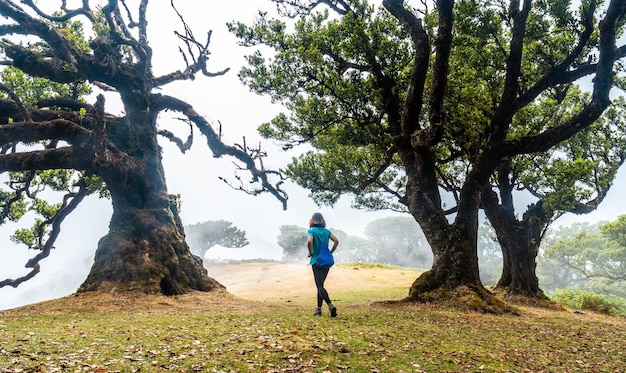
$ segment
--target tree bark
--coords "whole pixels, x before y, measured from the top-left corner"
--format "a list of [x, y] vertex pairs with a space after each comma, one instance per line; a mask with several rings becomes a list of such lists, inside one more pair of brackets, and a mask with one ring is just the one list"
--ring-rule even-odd
[[86, 280], [78, 291], [108, 290], [117, 288], [169, 295], [181, 294], [193, 290], [207, 291], [224, 287], [209, 276], [200, 258], [192, 254], [186, 242], [182, 223], [179, 217], [178, 201], [174, 196], [168, 195], [157, 137], [156, 118], [158, 111], [148, 110], [150, 102], [146, 95], [121, 95], [128, 110], [126, 119], [107, 129], [104, 120], [96, 120], [97, 126], [102, 128], [102, 135], [111, 139], [128, 158], [116, 159], [113, 151], [109, 149], [98, 150], [98, 144], [94, 146], [96, 150], [94, 169], [105, 181], [111, 194], [113, 211], [108, 234], [99, 241], [94, 263]]
[[409, 294], [410, 300], [422, 300], [426, 294], [439, 288], [449, 289], [453, 289], [459, 286], [465, 286], [482, 294], [487, 294], [479, 279], [478, 262], [475, 249], [476, 245], [460, 228], [453, 224], [440, 239], [431, 237], [430, 241], [434, 258], [432, 268], [417, 279], [412, 285]]
[[136, 290], [148, 293], [161, 293], [167, 295], [181, 294], [193, 290], [207, 291], [224, 287], [216, 281], [209, 277], [201, 259], [191, 253], [186, 243], [182, 225], [179, 219], [175, 199], [168, 205], [152, 208], [130, 208], [123, 211], [115, 211], [112, 217], [108, 234], [99, 241], [93, 266], [86, 280], [79, 288], [79, 292], [102, 290], [122, 289], [131, 291]]
[[[536, 260], [542, 237], [542, 233], [547, 224], [546, 214], [542, 207], [542, 202], [530, 205], [520, 221], [516, 219], [512, 205], [512, 198], [506, 198], [506, 191], [501, 189], [501, 194], [504, 193], [502, 204], [498, 204], [496, 193], [489, 190], [483, 193], [483, 208], [496, 233], [497, 239], [501, 246], [503, 257], [503, 269], [501, 277], [497, 283], [495, 291], [504, 295], [505, 298], [519, 296], [544, 300], [548, 299], [539, 286], [539, 282], [536, 272]], [[507, 203], [510, 199], [511, 203]]]
[[398, 147], [407, 171], [407, 198], [409, 211], [420, 225], [431, 247], [433, 254], [433, 264], [431, 269], [417, 278], [410, 288], [408, 297], [403, 300], [423, 302], [452, 300], [457, 307], [493, 313], [517, 313], [517, 311], [497, 298], [483, 286], [479, 274], [477, 248], [478, 214], [480, 203], [481, 180], [486, 180], [485, 175], [474, 172], [470, 175], [461, 192], [456, 218], [451, 224], [442, 208], [433, 159], [434, 155], [427, 149], [417, 153], [398, 142]]
[[477, 231], [477, 211], [476, 214], [467, 213], [459, 217], [445, 229], [433, 234], [427, 223], [422, 220], [420, 224], [424, 230], [432, 249], [434, 258], [432, 268], [418, 277], [411, 286], [408, 297], [403, 301], [447, 303], [452, 302], [454, 307], [465, 308], [476, 311], [498, 314], [505, 313], [517, 314], [518, 310], [506, 304], [483, 286], [479, 274], [476, 237]]

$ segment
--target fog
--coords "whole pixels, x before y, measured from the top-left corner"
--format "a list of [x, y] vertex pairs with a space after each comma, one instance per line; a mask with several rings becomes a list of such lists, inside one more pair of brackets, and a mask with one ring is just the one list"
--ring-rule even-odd
[[[212, 220], [226, 220], [245, 232], [250, 242], [248, 246], [238, 249], [209, 250], [207, 257], [226, 259], [280, 259], [283, 251], [276, 243], [280, 225], [307, 226], [309, 217], [316, 211], [323, 212], [330, 228], [342, 230], [350, 235], [362, 236], [366, 225], [373, 220], [399, 215], [388, 211], [368, 212], [351, 209], [349, 198], [342, 199], [337, 206], [320, 208], [309, 199], [306, 191], [292, 184], [284, 186], [289, 195], [288, 208], [285, 212], [281, 204], [269, 194], [254, 197], [232, 189], [217, 177], [233, 179], [235, 167], [229, 158], [215, 159], [196, 130], [194, 147], [184, 155], [177, 148], [162, 138], [164, 161], [169, 193], [180, 194], [182, 203], [181, 217], [185, 225]], [[228, 67], [232, 68], [226, 75], [214, 78], [199, 77], [194, 82], [180, 82], [166, 88], [161, 92], [175, 96], [192, 104], [198, 112], [217, 125], [221, 123], [226, 143], [240, 142], [245, 134], [248, 144], [259, 143], [256, 127], [274, 116], [281, 109], [267, 98], [254, 95], [238, 81], [236, 74], [243, 63], [243, 55], [252, 52], [236, 46], [234, 37], [227, 32], [224, 23], [235, 19], [250, 22], [259, 9], [272, 10], [270, 2], [257, 0], [231, 0], [227, 3], [201, 2], [208, 9], [202, 9], [197, 2], [176, 2], [180, 11], [196, 35], [202, 35], [208, 28], [213, 29], [211, 70], [218, 71]], [[41, 262], [41, 273], [15, 289], [8, 287], [0, 289], [0, 310], [72, 294], [85, 278], [90, 268], [99, 239], [106, 234], [111, 214], [111, 207], [108, 200], [90, 197], [64, 222], [61, 234], [50, 256]], [[182, 30], [177, 18], [170, 13], [168, 2], [152, 2], [148, 18], [156, 27], [150, 27], [156, 75], [183, 68], [184, 64], [176, 49], [179, 44], [173, 35], [173, 29]], [[0, 272], [2, 279], [22, 276], [30, 270], [23, 267], [27, 260], [36, 254], [10, 242], [9, 237], [18, 225], [5, 223], [0, 229]], [[614, 188], [598, 211], [585, 216], [565, 216], [555, 223], [567, 225], [574, 221], [588, 221], [611, 220], [624, 211], [620, 194], [626, 184], [626, 178], [622, 169]], [[263, 147], [269, 154], [264, 166], [275, 169], [285, 165], [297, 153], [284, 153], [277, 144], [263, 142]], [[160, 123], [186, 139], [188, 125], [171, 118], [163, 117]], [[120, 109], [115, 102], [115, 95], [107, 94], [106, 111], [117, 113]], [[524, 208], [526, 201], [521, 201], [519, 211]]]
[[[283, 253], [276, 243], [280, 225], [289, 224], [305, 226], [313, 212], [321, 211], [331, 226], [359, 235], [370, 220], [393, 215], [388, 212], [361, 212], [350, 209], [348, 200], [343, 200], [334, 208], [318, 208], [307, 196], [307, 192], [289, 183], [285, 187], [289, 195], [288, 209], [284, 211], [281, 204], [269, 194], [254, 197], [235, 190], [219, 180], [219, 176], [233, 181], [236, 167], [229, 158], [215, 159], [196, 130], [193, 148], [185, 154], [181, 154], [178, 148], [164, 139], [160, 140], [169, 192], [180, 195], [182, 204], [181, 217], [185, 225], [211, 220], [227, 220], [246, 232], [250, 245], [221, 254], [218, 249], [208, 253], [209, 257], [244, 259], [262, 258], [279, 259]], [[269, 2], [256, 0], [230, 0], [227, 7], [208, 2], [203, 2], [204, 10], [196, 2], [176, 1], [177, 7], [197, 37], [202, 38], [206, 31], [212, 30], [210, 71], [220, 71], [229, 66], [230, 71], [223, 76], [211, 78], [200, 76], [194, 81], [178, 82], [164, 88], [159, 92], [177, 97], [190, 103], [216, 127], [221, 123], [224, 141], [229, 144], [241, 143], [244, 135], [248, 144], [255, 144], [262, 141], [256, 132], [256, 127], [274, 116], [281, 109], [267, 98], [254, 95], [238, 81], [237, 73], [244, 61], [243, 55], [253, 51], [236, 46], [235, 38], [227, 30], [225, 23], [232, 20], [251, 21], [260, 10], [273, 10]], [[49, 257], [41, 261], [41, 273], [15, 289], [8, 287], [0, 289], [0, 309], [4, 309], [71, 294], [85, 279], [91, 265], [98, 240], [106, 234], [112, 210], [109, 201], [90, 196], [64, 222], [61, 233]], [[182, 31], [182, 26], [169, 7], [169, 2], [151, 2], [148, 15], [150, 39], [154, 50], [154, 70], [156, 76], [184, 68], [184, 62], [176, 49], [180, 44], [174, 35], [173, 30]], [[23, 265], [36, 253], [10, 242], [9, 237], [17, 227], [31, 226], [30, 221], [18, 224], [6, 223], [0, 229], [0, 275], [2, 279], [20, 277], [29, 272]], [[264, 142], [262, 147], [270, 154], [264, 163], [267, 168], [276, 169], [286, 164], [296, 153], [284, 153], [276, 143]], [[165, 115], [160, 120], [160, 125], [185, 139], [188, 134], [188, 125]], [[118, 114], [122, 110], [115, 94], [105, 93], [107, 111]]]

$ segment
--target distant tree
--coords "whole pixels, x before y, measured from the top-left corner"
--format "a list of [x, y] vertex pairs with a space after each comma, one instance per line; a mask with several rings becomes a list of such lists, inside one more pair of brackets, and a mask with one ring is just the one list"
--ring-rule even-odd
[[[626, 215], [622, 215], [615, 221], [601, 225], [599, 230], [586, 230], [580, 231], [575, 235], [558, 241], [545, 251], [545, 256], [558, 262], [563, 266], [570, 270], [569, 283], [560, 283], [561, 287], [577, 287], [602, 293], [622, 296], [626, 296], [624, 288], [626, 284]], [[594, 226], [588, 226], [593, 229]]]
[[[201, 259], [190, 252], [179, 215], [178, 196], [168, 194], [159, 139], [173, 142], [184, 152], [192, 145], [194, 128], [199, 131], [216, 157], [227, 155], [236, 158], [240, 170], [250, 171], [251, 188], [245, 190], [253, 195], [269, 191], [285, 205], [287, 196], [280, 189], [281, 177], [274, 186], [269, 177], [277, 174], [263, 168], [262, 158], [266, 153], [245, 144], [229, 146], [222, 141], [221, 134], [188, 103], [159, 91], [170, 83], [194, 79], [200, 75], [212, 77], [224, 74], [227, 70], [211, 72], [208, 64], [211, 32], [204, 41], [197, 39], [171, 1], [172, 14], [177, 17], [183, 30], [179, 33], [181, 69], [155, 77], [152, 67], [154, 58], [159, 58], [148, 39], [148, 1], [138, 2], [134, 11], [126, 2], [110, 1], [92, 8], [94, 2], [84, 0], [72, 10], [64, 0], [55, 14], [48, 14], [33, 1], [1, 0], [0, 50], [3, 56], [2, 65], [9, 65], [34, 79], [42, 78], [56, 84], [86, 84], [108, 92], [119, 100], [122, 108], [119, 115], [107, 113], [103, 94], [98, 95], [94, 104], [88, 104], [73, 96], [42, 97], [36, 104], [22, 98], [5, 84], [1, 88], [7, 95], [0, 100], [0, 170], [9, 180], [9, 189], [0, 193], [3, 221], [18, 218], [25, 208], [24, 198], [40, 193], [44, 184], [64, 194], [60, 203], [37, 204], [36, 210], [43, 217], [35, 230], [17, 238], [37, 253], [25, 265], [30, 271], [19, 278], [0, 281], [0, 286], [16, 286], [39, 273], [41, 260], [49, 255], [59, 234], [62, 222], [88, 195], [98, 192], [111, 198], [113, 211], [108, 234], [99, 241], [92, 269], [79, 291], [129, 289], [173, 295], [192, 290], [208, 291], [222, 286], [208, 276]], [[183, 130], [190, 130], [186, 141], [160, 126], [162, 114], [169, 111], [180, 117]], [[70, 32], [57, 22], [72, 22], [80, 17], [86, 31], [84, 44], [77, 32]], [[71, 170], [75, 178], [68, 179], [64, 170]], [[241, 175], [237, 175], [240, 189], [245, 185]]]
[[542, 242], [542, 253], [548, 248], [555, 245], [557, 242], [571, 238], [577, 234], [582, 232], [591, 233], [600, 233], [600, 227], [609, 221], [601, 221], [596, 223], [584, 222], [575, 222], [569, 225], [561, 225], [557, 227], [551, 228], [547, 231]]
[[494, 230], [486, 219], [478, 228], [478, 241], [477, 245], [479, 266], [480, 270], [480, 277], [482, 282], [487, 285], [495, 286], [502, 273], [503, 262], [502, 259], [502, 251]]
[[432, 264], [432, 253], [424, 235], [419, 226], [414, 219], [407, 217], [387, 217], [389, 218], [378, 219], [371, 222], [366, 226], [365, 232], [365, 236], [369, 239], [368, 246], [372, 248], [374, 261], [378, 263], [423, 268], [429, 268]]
[[202, 258], [210, 248], [218, 244], [228, 248], [240, 248], [249, 244], [245, 231], [243, 231], [232, 225], [233, 223], [223, 220], [216, 221], [208, 221], [185, 226], [186, 240], [192, 252]]
[[586, 280], [581, 274], [576, 272], [572, 267], [566, 264], [567, 258], [561, 258], [559, 254], [551, 252], [551, 248], [559, 242], [571, 239], [579, 234], [592, 235], [599, 237], [600, 231], [600, 226], [605, 223], [590, 224], [586, 222], [584, 223], [574, 223], [568, 226], [561, 226], [547, 231], [542, 242], [538, 256], [537, 272], [542, 288], [549, 293], [553, 292], [557, 289], [570, 287], [575, 288], [584, 288]]
[[[293, 161], [286, 171], [298, 184], [310, 190], [318, 203], [333, 204], [345, 193], [357, 194], [355, 203], [364, 208], [387, 208], [408, 211], [421, 227], [433, 251], [434, 265], [413, 283], [406, 301], [452, 297], [460, 286], [473, 292], [486, 308], [495, 303], [480, 281], [477, 254], [477, 234], [482, 195], [498, 166], [510, 158], [547, 151], [593, 124], [610, 104], [610, 91], [621, 82], [618, 76], [626, 50], [615, 45], [621, 33], [626, 6], [623, 0], [614, 0], [599, 8], [594, 0], [576, 8], [561, 0], [492, 2], [440, 0], [433, 3], [384, 0], [379, 11], [363, 0], [331, 1], [304, 1], [274, 0], [282, 15], [299, 19], [291, 29], [282, 21], [263, 15], [252, 25], [230, 25], [244, 46], [265, 45], [272, 49], [271, 53], [255, 52], [248, 57], [249, 64], [240, 74], [244, 82], [255, 91], [286, 103], [287, 113], [282, 113], [259, 128], [264, 136], [284, 141], [287, 148], [306, 142], [314, 148]], [[529, 126], [523, 119], [531, 105], [539, 103], [556, 91], [578, 84], [588, 76], [593, 92], [584, 102], [548, 126]], [[448, 206], [441, 191], [449, 191], [454, 202]]]
[[[616, 246], [622, 248], [626, 248], [626, 215], [620, 215], [616, 221], [606, 223], [602, 225], [600, 229], [603, 235], [612, 243]], [[616, 254], [613, 260], [616, 264], [622, 265], [626, 265], [625, 256], [622, 255], [626, 254], [620, 249]], [[625, 271], [626, 267], [619, 267], [618, 271], [621, 273]]]
[[375, 263], [377, 262], [376, 251], [370, 240], [358, 236], [350, 235], [343, 231], [339, 230], [333, 232], [339, 239], [340, 245], [335, 254], [336, 261], [341, 262], [352, 262]]
[[307, 258], [307, 228], [301, 227], [294, 225], [282, 225], [280, 228], [280, 233], [278, 237], [278, 245], [283, 248], [283, 255], [282, 257], [284, 261], [300, 261]]
[[606, 293], [609, 292], [626, 298], [626, 215], [620, 215], [616, 221], [610, 222], [605, 224], [600, 227], [602, 236], [608, 241], [602, 251], [597, 256], [594, 265], [594, 274], [604, 279], [603, 281], [596, 281], [592, 283], [594, 291]]

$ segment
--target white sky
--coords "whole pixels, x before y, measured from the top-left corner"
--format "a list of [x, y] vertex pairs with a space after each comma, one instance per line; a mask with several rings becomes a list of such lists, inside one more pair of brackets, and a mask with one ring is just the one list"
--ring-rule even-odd
[[[256, 258], [280, 259], [282, 250], [276, 243], [280, 225], [292, 224], [307, 227], [309, 217], [318, 210], [323, 213], [330, 227], [343, 230], [354, 235], [362, 235], [365, 227], [372, 220], [394, 215], [390, 212], [366, 212], [349, 209], [349, 200], [343, 200], [334, 208], [318, 208], [307, 196], [307, 192], [292, 184], [284, 186], [289, 195], [288, 209], [284, 211], [280, 202], [269, 194], [254, 197], [232, 189], [217, 177], [233, 178], [235, 167], [229, 157], [215, 159], [209, 150], [205, 139], [195, 130], [193, 148], [184, 155], [166, 140], [160, 139], [164, 150], [164, 163], [169, 191], [182, 197], [181, 217], [185, 225], [212, 220], [227, 220], [246, 232], [251, 244], [243, 248], [210, 252], [208, 256], [239, 259]], [[229, 0], [229, 2], [177, 0], [176, 5], [198, 39], [203, 40], [208, 30], [212, 30], [210, 71], [219, 71], [229, 66], [231, 70], [225, 76], [210, 78], [199, 75], [195, 81], [180, 82], [164, 88], [162, 93], [172, 95], [191, 103], [199, 113], [214, 123], [221, 121], [225, 143], [240, 142], [244, 134], [249, 144], [259, 143], [260, 138], [256, 132], [258, 125], [271, 119], [280, 109], [267, 98], [255, 95], [239, 82], [237, 73], [250, 49], [237, 47], [235, 37], [227, 31], [226, 22], [236, 20], [250, 22], [260, 10], [273, 10], [273, 6], [264, 0]], [[99, 239], [106, 234], [112, 210], [109, 201], [92, 198], [83, 203], [63, 224], [62, 232], [50, 256], [41, 262], [42, 271], [33, 279], [16, 288], [0, 288], [0, 309], [45, 299], [66, 295], [74, 291], [84, 279], [91, 264], [84, 259], [93, 256]], [[173, 34], [174, 30], [183, 31], [178, 18], [170, 12], [169, 1], [152, 1], [148, 13], [151, 46], [154, 50], [154, 64], [155, 76], [185, 68], [177, 48], [180, 44]], [[27, 271], [22, 265], [35, 254], [11, 243], [8, 237], [16, 229], [14, 224], [6, 224], [0, 228], [0, 255], [7, 259], [0, 262], [1, 279], [24, 275]], [[263, 148], [270, 153], [264, 164], [269, 168], [277, 168], [287, 163], [295, 153], [284, 153], [274, 144], [264, 143]], [[172, 123], [183, 130], [179, 134], [184, 140], [188, 133], [186, 124], [170, 121], [164, 116], [163, 124]], [[117, 112], [113, 95], [107, 94], [107, 111]], [[62, 277], [69, 287], [53, 280]]]
[[[195, 130], [194, 145], [185, 155], [163, 138], [164, 163], [169, 191], [182, 197], [181, 217], [185, 225], [212, 220], [227, 220], [246, 232], [251, 244], [244, 248], [209, 252], [213, 257], [254, 258], [281, 258], [281, 250], [276, 243], [280, 225], [294, 224], [305, 227], [312, 212], [321, 211], [331, 228], [343, 230], [349, 234], [362, 236], [366, 224], [376, 219], [396, 215], [391, 212], [364, 212], [351, 209], [346, 198], [334, 208], [319, 208], [307, 198], [307, 192], [291, 184], [286, 186], [289, 196], [288, 211], [283, 211], [280, 203], [270, 194], [254, 197], [232, 189], [218, 179], [219, 175], [230, 179], [235, 169], [230, 158], [214, 159], [202, 136]], [[273, 7], [267, 0], [231, 0], [227, 2], [187, 0], [176, 0], [177, 6], [198, 38], [202, 39], [209, 29], [213, 29], [211, 69], [216, 72], [230, 66], [231, 70], [225, 76], [213, 78], [200, 77], [194, 82], [181, 82], [164, 89], [163, 93], [170, 94], [191, 103], [198, 112], [213, 122], [222, 121], [225, 142], [239, 142], [245, 134], [249, 144], [258, 143], [257, 126], [273, 117], [281, 109], [264, 97], [256, 96], [240, 83], [236, 75], [243, 62], [243, 55], [253, 52], [236, 46], [234, 37], [226, 30], [226, 21], [239, 20], [249, 23], [260, 9], [272, 11]], [[63, 224], [62, 233], [50, 257], [41, 262], [42, 271], [38, 276], [17, 288], [0, 288], [0, 309], [71, 294], [84, 279], [91, 263], [84, 260], [93, 255], [99, 239], [106, 234], [111, 213], [110, 201], [91, 198], [80, 206]], [[148, 15], [151, 44], [154, 50], [155, 74], [162, 74], [185, 67], [177, 50], [178, 43], [173, 34], [173, 30], [181, 30], [179, 21], [169, 13], [169, 1], [152, 1]], [[626, 175], [622, 169], [608, 197], [598, 210], [591, 214], [578, 217], [570, 214], [558, 220], [554, 226], [567, 225], [574, 221], [588, 221], [613, 220], [625, 211], [621, 195], [626, 185]], [[0, 229], [0, 254], [4, 259], [0, 264], [0, 278], [20, 276], [27, 272], [22, 265], [34, 254], [10, 243], [8, 237], [16, 228], [8, 223]], [[272, 144], [264, 143], [263, 148], [270, 153], [264, 164], [272, 169], [283, 166], [294, 153], [286, 154]], [[115, 111], [113, 99], [108, 95], [107, 110]], [[181, 124], [181, 138], [187, 138], [186, 124]]]

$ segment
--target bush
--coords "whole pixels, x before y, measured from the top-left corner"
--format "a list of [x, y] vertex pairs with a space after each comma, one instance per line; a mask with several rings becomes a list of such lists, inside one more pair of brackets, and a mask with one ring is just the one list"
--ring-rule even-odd
[[565, 288], [561, 289], [557, 289], [553, 294], [551, 298], [556, 302], [566, 307], [580, 310], [584, 310], [615, 316], [626, 316], [626, 299], [612, 296], [602, 295], [577, 289]]

